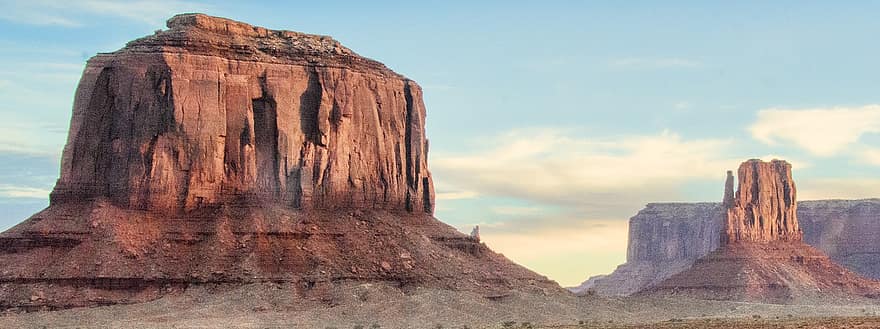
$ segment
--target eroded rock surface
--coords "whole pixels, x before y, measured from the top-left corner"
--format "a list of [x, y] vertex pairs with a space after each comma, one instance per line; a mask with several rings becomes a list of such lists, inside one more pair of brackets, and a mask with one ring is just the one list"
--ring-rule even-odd
[[802, 234], [798, 225], [796, 213], [797, 206], [796, 199], [796, 188], [791, 175], [791, 165], [785, 161], [775, 160], [768, 162], [753, 159], [742, 164], [738, 171], [738, 188], [732, 196], [727, 194], [732, 188], [729, 171], [725, 191], [724, 205], [726, 214], [725, 233], [722, 237], [722, 244], [744, 242], [802, 241]]
[[656, 296], [683, 296], [708, 299], [785, 303], [804, 300], [816, 301], [825, 298], [875, 298], [880, 296], [880, 283], [860, 276], [831, 261], [824, 253], [802, 242], [802, 237], [796, 213], [796, 191], [791, 172], [791, 167], [787, 162], [776, 160], [768, 163], [758, 160], [748, 160], [739, 167], [739, 184], [731, 203], [728, 192], [722, 205], [725, 218], [719, 248], [696, 260], [692, 266], [640, 292], [640, 294]]
[[[601, 295], [629, 295], [659, 282], [687, 268], [698, 258], [704, 256], [719, 246], [722, 226], [723, 203], [651, 203], [630, 219], [627, 261], [610, 274], [591, 278], [572, 290], [576, 292], [583, 292], [590, 289]], [[880, 199], [864, 199], [860, 200], [831, 200], [797, 201], [797, 215], [804, 242], [824, 252], [835, 262], [861, 275], [880, 280]]]
[[432, 179], [427, 166], [428, 143], [424, 132], [425, 112], [420, 86], [374, 61], [363, 58], [329, 37], [263, 29], [238, 22], [201, 15], [181, 15], [168, 20], [169, 30], [131, 42], [122, 50], [90, 59], [78, 88], [67, 146], [64, 150], [61, 175], [51, 200], [88, 200], [104, 196], [124, 207], [174, 213], [225, 202], [245, 194], [298, 208], [358, 208], [401, 209], [432, 213], [434, 200]]
[[433, 218], [434, 199], [432, 178], [427, 165], [426, 115], [420, 86], [377, 62], [357, 55], [329, 37], [266, 29], [226, 19], [190, 13], [168, 20], [169, 29], [132, 42], [117, 52], [97, 55], [89, 61], [77, 90], [68, 141], [63, 153], [61, 175], [51, 197], [50, 207], [0, 235], [0, 308], [29, 309], [55, 308], [140, 302], [193, 287], [270, 283], [297, 288], [290, 293], [332, 305], [338, 296], [337, 284], [383, 282], [407, 290], [422, 287], [469, 291], [491, 298], [504, 298], [511, 290], [545, 294], [563, 293], [557, 284], [508, 260], [480, 243]]

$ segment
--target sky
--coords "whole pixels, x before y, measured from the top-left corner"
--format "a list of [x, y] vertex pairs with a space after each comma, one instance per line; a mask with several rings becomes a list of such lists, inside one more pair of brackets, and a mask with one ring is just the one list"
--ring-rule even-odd
[[748, 158], [785, 159], [792, 163], [800, 199], [880, 197], [880, 43], [876, 42], [878, 2], [871, 2], [741, 1], [731, 4], [684, 2], [540, 1], [445, 1], [428, 4], [416, 1], [234, 1], [144, 0], [0, 1], [0, 139], [0, 230], [10, 227], [48, 205], [48, 194], [58, 176], [61, 150], [66, 139], [74, 92], [86, 60], [97, 53], [118, 50], [128, 41], [164, 28], [164, 20], [179, 12], [202, 12], [272, 28], [330, 35], [360, 54], [378, 60], [419, 83], [424, 89], [431, 154], [428, 162], [437, 187], [437, 218], [466, 232], [480, 224], [483, 240], [496, 251], [569, 287], [589, 277], [609, 272], [626, 260], [627, 220], [649, 201], [720, 201], [726, 172]]

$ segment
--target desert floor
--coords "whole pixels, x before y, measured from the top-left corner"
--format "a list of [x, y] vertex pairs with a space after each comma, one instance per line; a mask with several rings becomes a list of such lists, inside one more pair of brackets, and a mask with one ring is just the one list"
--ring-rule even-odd
[[684, 299], [610, 298], [561, 296], [541, 296], [514, 294], [499, 300], [490, 300], [478, 295], [440, 290], [420, 289], [406, 292], [379, 284], [354, 284], [346, 286], [322, 300], [309, 300], [291, 293], [288, 287], [272, 284], [261, 284], [221, 290], [202, 288], [191, 289], [183, 294], [169, 296], [147, 303], [24, 313], [8, 312], [0, 316], [0, 328], [316, 328], [320, 329], [425, 328], [682, 328], [880, 328], [880, 305], [858, 301], [816, 301], [810, 304], [782, 305], [725, 302]]

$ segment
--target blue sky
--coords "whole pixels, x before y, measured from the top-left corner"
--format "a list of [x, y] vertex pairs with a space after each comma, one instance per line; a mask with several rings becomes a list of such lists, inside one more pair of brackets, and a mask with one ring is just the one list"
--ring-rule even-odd
[[96, 53], [118, 50], [125, 42], [164, 27], [164, 20], [179, 12], [204, 12], [271, 28], [330, 35], [362, 55], [379, 60], [423, 85], [428, 114], [428, 132], [432, 147], [430, 165], [436, 180], [438, 196], [437, 217], [465, 231], [480, 223], [485, 242], [507, 256], [568, 286], [593, 275], [609, 272], [625, 259], [627, 219], [649, 201], [719, 201], [724, 172], [747, 158], [782, 158], [793, 162], [801, 199], [880, 197], [880, 84], [878, 4], [851, 2], [846, 7], [829, 2], [740, 2], [723, 6], [698, 2], [663, 2], [663, 7], [649, 2], [588, 2], [446, 1], [437, 3], [364, 1], [284, 2], [113, 1], [99, 0], [69, 1], [0, 1], [0, 156], [0, 228], [10, 227], [46, 205], [48, 193], [57, 177], [60, 152], [65, 140], [74, 91], [85, 61]]

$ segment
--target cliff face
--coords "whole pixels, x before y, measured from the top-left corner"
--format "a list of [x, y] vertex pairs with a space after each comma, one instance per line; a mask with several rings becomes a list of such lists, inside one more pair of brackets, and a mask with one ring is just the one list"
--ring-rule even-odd
[[799, 241], [803, 238], [798, 225], [796, 213], [796, 188], [791, 175], [791, 165], [784, 161], [774, 160], [768, 163], [760, 160], [749, 160], [741, 165], [738, 171], [738, 188], [735, 194], [728, 194], [732, 189], [731, 179], [729, 171], [725, 191], [725, 198], [723, 202], [726, 214], [725, 233], [722, 237], [722, 243], [790, 241]]
[[868, 199], [866, 200], [839, 200], [805, 201], [798, 203], [798, 217], [800, 225], [804, 233], [804, 241], [826, 253], [834, 261], [864, 276], [880, 280], [880, 199]]
[[696, 260], [693, 265], [638, 293], [645, 295], [660, 296], [685, 296], [697, 298], [778, 303], [827, 301], [834, 299], [875, 298], [880, 295], [880, 282], [869, 280], [836, 264], [821, 251], [803, 243], [796, 212], [796, 191], [789, 164], [783, 161], [775, 160], [769, 163], [758, 160], [749, 160], [740, 166], [739, 186], [731, 199], [729, 179], [725, 191], [724, 210], [725, 220], [719, 248]]
[[722, 215], [717, 203], [695, 203], [691, 204], [669, 203], [653, 203], [648, 205], [635, 216], [630, 219], [627, 261], [639, 261], [660, 262], [694, 259], [701, 257], [719, 246], [719, 236], [722, 225]]
[[[664, 204], [649, 204], [630, 220], [627, 261], [612, 273], [606, 276], [591, 278], [572, 290], [579, 292], [589, 287], [598, 293], [606, 295], [630, 295], [687, 268], [697, 259], [717, 248], [720, 243], [723, 203], [668, 203]], [[835, 262], [861, 275], [880, 280], [880, 199], [859, 200], [822, 200], [797, 202], [797, 214], [804, 242], [824, 252]]]
[[425, 133], [425, 113], [420, 86], [376, 62], [359, 56], [330, 38], [287, 31], [273, 31], [226, 19], [197, 14], [172, 17], [166, 30], [131, 42], [121, 51], [96, 56], [89, 61], [77, 91], [68, 141], [63, 153], [61, 173], [49, 207], [0, 235], [0, 309], [50, 309], [147, 301], [205, 284], [218, 289], [231, 285], [270, 284], [317, 305], [333, 305], [344, 284], [376, 283], [403, 290], [420, 287], [465, 291], [496, 299], [513, 291], [547, 294], [564, 293], [555, 282], [517, 265], [433, 217], [433, 185], [427, 165], [428, 144]]
[[425, 112], [420, 86], [376, 62], [359, 56], [329, 37], [263, 29], [238, 22], [201, 15], [180, 15], [168, 21], [169, 30], [131, 42], [119, 52], [99, 55], [89, 61], [78, 88], [67, 146], [63, 152], [61, 176], [52, 195], [52, 203], [106, 197], [121, 207], [176, 213], [221, 203], [243, 196], [273, 201], [295, 208], [362, 208], [401, 209], [432, 213], [434, 200], [432, 179], [427, 166], [428, 143], [424, 132]]

